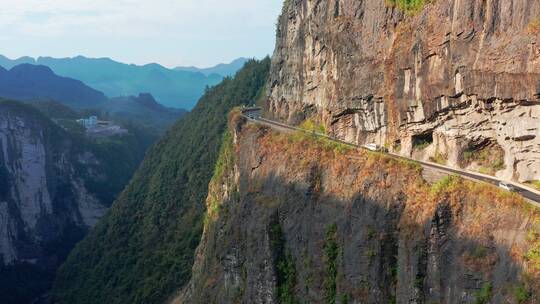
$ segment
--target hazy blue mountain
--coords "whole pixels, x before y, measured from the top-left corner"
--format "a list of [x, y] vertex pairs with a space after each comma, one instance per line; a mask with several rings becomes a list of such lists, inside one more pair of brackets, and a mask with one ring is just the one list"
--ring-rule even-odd
[[48, 102], [44, 104], [43, 101], [56, 101], [76, 110], [91, 110], [96, 113], [105, 114], [113, 120], [125, 122], [132, 122], [162, 130], [171, 125], [185, 114], [187, 110], [166, 107], [158, 103], [151, 94], [146, 93], [133, 96], [119, 97], [108, 99], [103, 93], [89, 87], [80, 81], [65, 77], [57, 76], [49, 67], [27, 64], [23, 64], [14, 67], [8, 71], [0, 66], [0, 97], [33, 102], [41, 101], [41, 105], [47, 105], [50, 112], [65, 112], [57, 107], [54, 103]]
[[2, 55], [0, 55], [0, 67], [2, 67], [6, 69], [10, 69], [14, 67], [15, 66], [22, 64], [36, 64], [36, 62], [33, 58], [29, 57], [23, 57], [16, 59], [13, 60], [6, 57]]
[[58, 75], [78, 79], [93, 88], [103, 92], [109, 97], [137, 95], [141, 92], [149, 92], [161, 103], [170, 107], [191, 109], [202, 95], [206, 87], [218, 84], [223, 77], [217, 74], [206, 75], [197, 71], [185, 71], [169, 69], [157, 64], [151, 64], [140, 66], [121, 63], [108, 58], [88, 58], [80, 56], [72, 58], [62, 58], [40, 57], [35, 60], [28, 57], [12, 60], [2, 56], [0, 60], [0, 65], [6, 68], [10, 68], [20, 63], [30, 63], [48, 66]]
[[24, 101], [41, 100], [55, 100], [77, 109], [97, 106], [101, 103], [106, 102], [107, 98], [103, 93], [87, 86], [82, 81], [56, 75], [51, 69], [45, 66], [26, 64], [22, 64], [11, 68], [9, 71], [0, 67], [0, 97]]
[[187, 111], [183, 109], [169, 108], [158, 103], [151, 94], [143, 93], [137, 96], [121, 97], [111, 98], [108, 103], [103, 104], [100, 110], [117, 121], [127, 121], [141, 124], [159, 129], [163, 131], [187, 113]]
[[193, 66], [187, 67], [178, 67], [174, 70], [180, 71], [199, 72], [204, 74], [208, 76], [215, 74], [220, 75], [224, 77], [229, 76], [234, 76], [238, 70], [240, 70], [249, 59], [241, 57], [232, 61], [231, 63], [225, 64], [219, 64], [213, 67], [207, 68], [198, 68]]

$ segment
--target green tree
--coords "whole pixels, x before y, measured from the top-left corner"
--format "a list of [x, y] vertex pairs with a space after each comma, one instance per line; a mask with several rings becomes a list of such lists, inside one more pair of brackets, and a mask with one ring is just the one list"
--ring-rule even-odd
[[226, 126], [228, 113], [235, 107], [252, 103], [264, 90], [270, 65], [270, 58], [259, 61], [251, 60], [232, 78], [225, 78], [221, 84], [207, 90], [194, 109], [172, 127], [149, 151], [130, 183], [115, 202], [108, 213], [82, 242], [78, 244], [58, 273], [53, 293], [54, 303], [119, 303], [161, 303], [189, 280], [194, 259], [194, 252], [200, 240], [204, 216], [208, 184], [212, 176]]

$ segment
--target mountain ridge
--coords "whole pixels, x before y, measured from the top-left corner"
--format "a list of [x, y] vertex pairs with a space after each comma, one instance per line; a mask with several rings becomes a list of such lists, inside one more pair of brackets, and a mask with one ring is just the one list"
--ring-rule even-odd
[[225, 77], [229, 76], [233, 76], [249, 59], [244, 57], [240, 57], [235, 59], [229, 63], [221, 63], [211, 67], [205, 68], [201, 68], [193, 66], [183, 67], [184, 66], [175, 67], [174, 70], [200, 72], [208, 76], [212, 74], [216, 74]]
[[40, 65], [34, 65], [25, 63], [13, 67], [9, 70], [4, 69], [0, 74], [0, 96], [5, 98], [26, 101], [31, 101], [37, 99], [52, 99], [60, 101], [74, 107], [92, 107], [104, 102], [107, 100], [106, 96], [101, 92], [87, 86], [81, 81], [74, 79], [57, 75], [48, 67]]
[[156, 63], [151, 63], [143, 65], [127, 64], [119, 62], [107, 57], [97, 58], [91, 58], [79, 55], [75, 57], [57, 58], [42, 56], [35, 59], [30, 57], [23, 57], [12, 60], [0, 54], [0, 65], [7, 69], [20, 64], [32, 64], [48, 66], [58, 75], [76, 79], [97, 90], [101, 91], [109, 97], [137, 95], [141, 92], [150, 92], [161, 103], [170, 107], [190, 109], [202, 95], [206, 87], [218, 84], [224, 76], [230, 76], [242, 66], [245, 60], [238, 60], [228, 65], [220, 65], [213, 67], [228, 75], [220, 75], [213, 72], [205, 74], [206, 69], [183, 70], [170, 69]]
[[56, 75], [49, 67], [41, 65], [21, 64], [13, 67], [8, 71], [0, 67], [0, 97], [34, 103], [41, 101], [50, 101], [59, 102], [78, 112], [98, 111], [99, 116], [106, 116], [113, 120], [129, 123], [135, 122], [152, 128], [160, 134], [175, 121], [183, 116], [187, 111], [183, 109], [165, 107], [156, 101], [150, 93], [140, 93], [134, 96], [108, 98], [102, 93], [87, 86], [78, 80]]

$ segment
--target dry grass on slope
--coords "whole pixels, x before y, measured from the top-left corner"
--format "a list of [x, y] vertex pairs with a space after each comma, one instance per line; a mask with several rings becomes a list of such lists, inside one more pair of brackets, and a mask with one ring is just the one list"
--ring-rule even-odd
[[[540, 280], [540, 213], [517, 194], [504, 191], [491, 185], [469, 181], [456, 176], [448, 176], [433, 185], [424, 181], [421, 174], [422, 168], [415, 163], [402, 161], [377, 153], [362, 151], [301, 133], [288, 134], [266, 131], [259, 140], [260, 148], [267, 155], [277, 155], [287, 164], [280, 174], [285, 174], [293, 179], [310, 171], [309, 168], [318, 167], [321, 175], [318, 190], [326, 196], [338, 197], [344, 201], [352, 199], [359, 189], [363, 189], [365, 196], [376, 201], [380, 199], [398, 201], [401, 195], [405, 195], [404, 209], [400, 221], [401, 233], [408, 234], [412, 241], [424, 233], [419, 228], [432, 221], [435, 215], [442, 208], [448, 208], [451, 213], [453, 231], [460, 238], [474, 240], [474, 244], [462, 252], [460, 257], [463, 265], [473, 271], [485, 273], [487, 281], [492, 274], [500, 252], [495, 248], [506, 248], [514, 263], [524, 270], [520, 272], [520, 284], [504, 287], [508, 290], [495, 290], [510, 298], [519, 300], [509, 302], [530, 303], [532, 296], [529, 291], [538, 289]], [[491, 287], [486, 285], [482, 293], [492, 292]], [[387, 195], [394, 195], [391, 199]], [[364, 186], [371, 185], [370, 189]], [[396, 192], [396, 187], [401, 189]]]

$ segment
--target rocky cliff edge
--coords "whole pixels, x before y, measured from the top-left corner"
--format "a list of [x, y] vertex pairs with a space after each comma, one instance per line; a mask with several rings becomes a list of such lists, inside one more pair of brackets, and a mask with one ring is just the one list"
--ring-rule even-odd
[[280, 134], [261, 126], [245, 124], [241, 117], [232, 120], [230, 133], [226, 140], [209, 189], [204, 234], [198, 249], [191, 282], [171, 303], [537, 303], [540, 278], [539, 248], [540, 214], [526, 205], [519, 196], [501, 191], [491, 186], [464, 181], [456, 177], [444, 177], [436, 183], [425, 183], [418, 166], [379, 155], [350, 149], [344, 146], [298, 134]]

